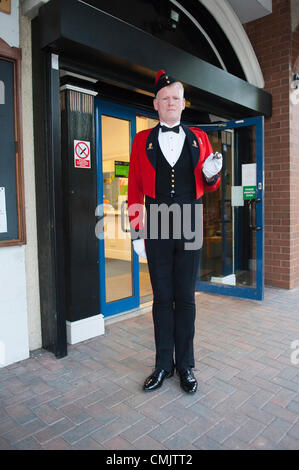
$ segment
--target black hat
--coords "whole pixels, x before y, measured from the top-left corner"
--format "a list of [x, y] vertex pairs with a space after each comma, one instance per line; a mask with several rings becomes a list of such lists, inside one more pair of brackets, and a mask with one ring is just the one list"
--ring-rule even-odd
[[176, 82], [177, 80], [166, 74], [167, 73], [163, 70], [161, 70], [157, 73], [156, 77], [155, 86], [155, 94], [156, 96], [159, 91], [159, 90]]

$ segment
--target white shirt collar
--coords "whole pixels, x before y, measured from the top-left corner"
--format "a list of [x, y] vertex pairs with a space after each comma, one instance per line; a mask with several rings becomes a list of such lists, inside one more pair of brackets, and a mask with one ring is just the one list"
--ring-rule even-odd
[[180, 121], [179, 121], [174, 124], [170, 126], [162, 121], [160, 121], [160, 124], [169, 128], [176, 127], [174, 126], [180, 125]]

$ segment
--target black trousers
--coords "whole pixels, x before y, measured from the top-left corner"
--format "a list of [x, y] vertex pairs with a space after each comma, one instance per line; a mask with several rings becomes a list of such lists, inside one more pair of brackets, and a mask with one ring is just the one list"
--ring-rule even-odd
[[[151, 239], [148, 233], [145, 243], [149, 271], [153, 293], [153, 317], [156, 353], [156, 367], [169, 371], [175, 366], [179, 370], [195, 366], [193, 340], [194, 342], [196, 308], [195, 303], [195, 284], [199, 266], [201, 249], [185, 250], [185, 240], [183, 234], [180, 239], [175, 239], [171, 229], [169, 239], [161, 239], [159, 229], [159, 238]], [[162, 198], [156, 199], [146, 198], [147, 221], [145, 225], [149, 228], [151, 221], [149, 216], [150, 204], [165, 203], [170, 204], [174, 202], [181, 204], [186, 202], [196, 205], [194, 199], [187, 198], [179, 199]], [[194, 225], [194, 216], [192, 220]]]

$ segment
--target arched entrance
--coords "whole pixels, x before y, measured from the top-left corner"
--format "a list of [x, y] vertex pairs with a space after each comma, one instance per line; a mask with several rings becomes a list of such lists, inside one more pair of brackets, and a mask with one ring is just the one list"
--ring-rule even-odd
[[[97, 93], [101, 99], [148, 113], [152, 111], [153, 84], [156, 71], [163, 68], [184, 83], [188, 105], [183, 118], [187, 123], [210, 123], [210, 113], [221, 117], [221, 121], [271, 114], [271, 96], [261, 89], [248, 83], [239, 59], [226, 35], [213, 16], [200, 2], [186, 0], [179, 2], [194, 19], [200, 18], [201, 32], [186, 14], [182, 14], [174, 33], [170, 10], [183, 13], [174, 3], [155, 0], [130, 0], [129, 10], [126, 2], [118, 0], [88, 0], [83, 2], [68, 0], [51, 0], [40, 9], [39, 16], [33, 23], [33, 79], [37, 192], [40, 196], [37, 211], [40, 246], [39, 261], [43, 332], [43, 346], [59, 355], [64, 355], [66, 319], [72, 327], [89, 323], [91, 316], [96, 323], [101, 314], [98, 240], [95, 235], [98, 179], [96, 160], [99, 156], [99, 140], [95, 142], [95, 108], [92, 93], [87, 100], [83, 96], [87, 90]], [[91, 165], [89, 169], [75, 168], [73, 159], [74, 141], [90, 142]], [[75, 124], [72, 140], [67, 125], [62, 135], [61, 120], [63, 102], [69, 113], [69, 121]], [[60, 101], [60, 86], [70, 86], [70, 102]], [[203, 31], [212, 31], [209, 42]], [[78, 289], [78, 280], [85, 285], [85, 289]], [[62, 156], [62, 136], [66, 150]], [[113, 162], [112, 172], [119, 166]], [[102, 182], [108, 185], [111, 174], [107, 176], [107, 181]], [[92, 321], [90, 329], [96, 330]], [[115, 248], [110, 245], [110, 254]]]
[[227, 0], [210, 0], [207, 2], [204, 0], [197, 0], [205, 5], [205, 6], [214, 17], [225, 33], [240, 62], [248, 82], [256, 87], [263, 88], [265, 83], [260, 65], [249, 39], [238, 17]]

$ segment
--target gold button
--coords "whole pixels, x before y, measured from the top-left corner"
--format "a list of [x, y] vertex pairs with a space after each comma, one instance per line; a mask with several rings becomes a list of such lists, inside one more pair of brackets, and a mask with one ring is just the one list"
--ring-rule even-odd
[[167, 83], [170, 84], [170, 82], [171, 81], [167, 80]]
[[168, 79], [168, 76], [166, 74], [166, 79]]
[[172, 189], [173, 188], [176, 186], [172, 185]]

